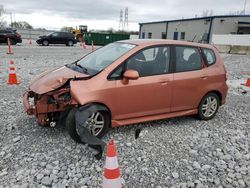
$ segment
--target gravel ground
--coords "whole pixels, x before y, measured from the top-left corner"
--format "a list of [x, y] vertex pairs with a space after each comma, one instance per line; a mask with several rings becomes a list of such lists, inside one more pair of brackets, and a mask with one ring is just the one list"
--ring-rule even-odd
[[[192, 117], [175, 118], [112, 129], [104, 139], [106, 141], [113, 137], [117, 145], [118, 157], [122, 177], [125, 181], [125, 187], [151, 187], [212, 188], [250, 187], [250, 131], [249, 127], [250, 95], [241, 93], [235, 88], [230, 86], [227, 102], [219, 111], [215, 118], [207, 122], [198, 120]], [[35, 118], [25, 114], [22, 103], [22, 95], [27, 87], [30, 80], [43, 71], [51, 68], [60, 66], [73, 61], [88, 53], [88, 50], [83, 50], [78, 46], [72, 47], [58, 46], [40, 47], [33, 44], [32, 46], [26, 45], [13, 47], [14, 55], [6, 55], [7, 46], [0, 46], [0, 115], [1, 122], [0, 137], [0, 187], [81, 187], [101, 187], [104, 158], [99, 161], [95, 160], [91, 151], [88, 147], [76, 143], [70, 138], [65, 129], [61, 127], [53, 128], [45, 128], [36, 125]], [[250, 56], [230, 55], [222, 55], [229, 74], [229, 81], [246, 79], [250, 68]], [[10, 59], [14, 60], [18, 77], [22, 82], [17, 86], [8, 86], [6, 82]], [[134, 138], [134, 133], [137, 127], [142, 127], [141, 135], [136, 141]]]

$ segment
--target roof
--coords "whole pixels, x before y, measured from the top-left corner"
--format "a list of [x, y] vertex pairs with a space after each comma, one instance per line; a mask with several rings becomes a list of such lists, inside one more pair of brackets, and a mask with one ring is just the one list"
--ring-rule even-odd
[[238, 17], [240, 18], [249, 17], [250, 20], [250, 15], [216, 15], [218, 16], [214, 16], [200, 17], [195, 18], [179, 19], [171, 20], [159, 21], [151, 22], [139, 23], [139, 25], [148, 24], [166, 23], [171, 22], [189, 21], [196, 20], [208, 19], [221, 18], [233, 18]]
[[116, 41], [119, 42], [133, 44], [141, 46], [141, 45], [144, 46], [151, 45], [166, 44], [170, 44], [168, 45], [175, 44], [179, 45], [196, 46], [208, 48], [211, 48], [211, 45], [207, 44], [197, 43], [193, 42], [181, 41], [177, 40], [161, 39], [134, 39], [132, 40], [128, 40]]

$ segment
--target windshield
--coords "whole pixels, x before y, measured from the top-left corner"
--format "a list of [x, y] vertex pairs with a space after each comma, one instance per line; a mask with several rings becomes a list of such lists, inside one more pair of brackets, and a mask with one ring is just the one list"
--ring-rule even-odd
[[84, 71], [84, 72], [88, 74], [93, 75], [101, 71], [111, 64], [117, 59], [123, 55], [136, 46], [137, 45], [132, 44], [124, 43], [115, 42], [117, 43], [112, 43], [101, 48], [86, 56], [78, 62], [77, 63], [76, 65], [81, 67]]

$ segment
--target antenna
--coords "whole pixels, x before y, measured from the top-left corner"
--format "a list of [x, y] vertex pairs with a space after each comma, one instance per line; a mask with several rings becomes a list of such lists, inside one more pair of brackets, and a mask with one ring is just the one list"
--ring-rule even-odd
[[128, 7], [126, 7], [125, 10], [124, 23], [124, 30], [128, 31], [129, 30], [128, 21]]
[[120, 17], [119, 26], [119, 30], [123, 30], [124, 29], [123, 26], [123, 12], [124, 11], [120, 10]]

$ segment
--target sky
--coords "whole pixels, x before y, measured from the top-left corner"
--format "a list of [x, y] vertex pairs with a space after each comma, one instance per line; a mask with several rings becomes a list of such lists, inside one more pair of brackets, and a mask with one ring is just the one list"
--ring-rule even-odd
[[[0, 5], [3, 5], [7, 12], [12, 12], [12, 19], [16, 21], [26, 21], [35, 28], [39, 28], [54, 29], [58, 30], [64, 26], [68, 26], [75, 27], [79, 25], [87, 25], [89, 30], [94, 29], [99, 30], [112, 28], [116, 30], [119, 30], [120, 11], [128, 7], [128, 12], [129, 30], [138, 31], [139, 27], [138, 23], [186, 18], [191, 18], [196, 16], [202, 16], [202, 13], [206, 10], [212, 10], [214, 15], [222, 15], [234, 13], [241, 11], [244, 9], [245, 0], [167, 0], [121, 0], [123, 1], [115, 0], [39, 0], [41, 1], [33, 0], [24, 0], [20, 1], [14, 0], [1, 0]], [[250, 14], [250, 0], [247, 0], [246, 9], [246, 14]], [[6, 14], [4, 19], [10, 24], [10, 15]]]

